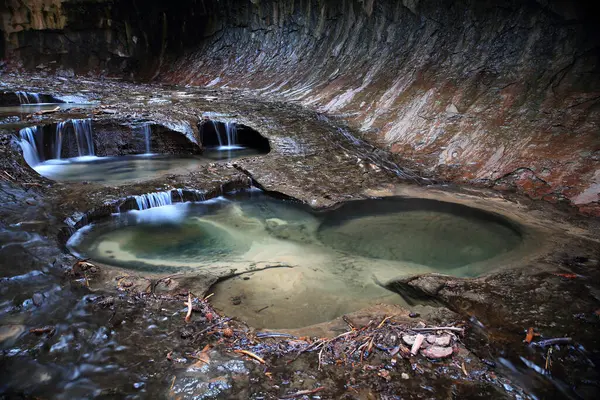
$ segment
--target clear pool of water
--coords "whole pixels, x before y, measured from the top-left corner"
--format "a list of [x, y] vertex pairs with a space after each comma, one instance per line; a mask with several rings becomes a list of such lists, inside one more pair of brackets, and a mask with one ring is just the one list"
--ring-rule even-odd
[[522, 238], [517, 228], [501, 217], [460, 205], [421, 199], [388, 198], [349, 202], [334, 209], [317, 212], [302, 204], [275, 199], [253, 190], [200, 203], [187, 203], [119, 214], [112, 219], [81, 230], [73, 236], [68, 245], [73, 252], [96, 261], [125, 268], [156, 272], [191, 271], [245, 271], [254, 267], [267, 269], [246, 273], [219, 283], [214, 287], [213, 305], [226, 314], [236, 316], [259, 328], [296, 328], [330, 320], [338, 316], [378, 303], [404, 304], [400, 296], [382, 287], [380, 283], [412, 274], [434, 272], [463, 276], [477, 276], [498, 266], [494, 259], [510, 253], [521, 244]]
[[200, 165], [212, 162], [233, 160], [241, 157], [261, 154], [253, 149], [244, 149], [224, 151], [213, 149], [208, 149], [200, 156], [171, 156], [152, 154], [112, 157], [103, 157], [89, 156], [66, 159], [51, 159], [38, 164], [33, 167], [39, 174], [52, 180], [78, 182], [85, 181], [111, 184], [117, 182], [130, 182], [155, 178], [169, 174], [179, 174], [194, 170]]

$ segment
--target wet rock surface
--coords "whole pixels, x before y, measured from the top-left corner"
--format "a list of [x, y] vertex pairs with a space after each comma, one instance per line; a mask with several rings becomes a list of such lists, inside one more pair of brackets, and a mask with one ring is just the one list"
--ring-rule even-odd
[[[599, 347], [593, 332], [598, 323], [598, 221], [518, 196], [468, 188], [416, 186], [411, 182], [426, 182], [410, 170], [395, 166], [396, 158], [340, 133], [341, 126], [299, 107], [257, 100], [243, 93], [73, 79], [68, 82], [42, 79], [44, 87], [61, 94], [78, 95], [84, 89], [89, 99], [101, 102], [96, 107], [76, 112], [68, 110], [26, 118], [17, 125], [2, 130], [0, 140], [2, 251], [0, 290], [1, 344], [2, 391], [8, 395], [35, 396], [50, 392], [61, 398], [104, 396], [228, 398], [278, 398], [305, 393], [324, 398], [369, 398], [373, 396], [438, 397], [448, 396], [506, 398], [559, 393], [593, 399], [598, 377], [595, 368]], [[229, 190], [247, 188], [254, 184], [278, 195], [291, 196], [319, 208], [346, 200], [377, 196], [402, 195], [453, 201], [497, 212], [545, 235], [545, 239], [525, 256], [507, 261], [506, 269], [472, 280], [433, 275], [381, 282], [393, 290], [419, 304], [426, 303], [438, 311], [413, 313], [384, 306], [348, 316], [353, 328], [343, 319], [261, 340], [251, 327], [217, 314], [203, 299], [212, 283], [231, 274], [171, 276], [133, 273], [102, 265], [80, 266], [62, 247], [74, 229], [119, 210], [136, 208], [131, 196], [158, 191], [186, 190], [186, 200], [195, 200], [193, 192], [210, 198]], [[198, 123], [205, 115], [238, 121], [259, 131], [270, 140], [271, 151], [268, 155], [200, 166], [195, 170], [125, 185], [106, 186], [89, 183], [59, 183], [42, 178], [27, 166], [14, 139], [18, 128], [30, 124], [47, 124], [75, 117], [92, 117], [94, 122], [141, 119], [165, 126], [195, 139]], [[392, 362], [391, 352], [405, 336], [423, 336], [420, 348]], [[325, 347], [297, 354], [322, 338], [332, 339], [343, 334], [356, 340], [349, 349], [340, 337]], [[416, 332], [411, 329], [430, 327], [465, 327], [465, 333], [455, 338], [453, 331]], [[541, 345], [522, 343], [530, 326], [542, 335], [531, 340]], [[194, 293], [191, 322], [185, 323], [189, 291]], [[26, 85], [18, 76], [8, 76], [6, 81], [21, 89]], [[566, 337], [573, 341], [544, 344], [543, 340]], [[251, 356], [233, 350], [246, 350], [266, 361], [264, 365]], [[345, 356], [362, 345], [370, 354], [358, 352]], [[390, 331], [400, 329], [392, 341]]]

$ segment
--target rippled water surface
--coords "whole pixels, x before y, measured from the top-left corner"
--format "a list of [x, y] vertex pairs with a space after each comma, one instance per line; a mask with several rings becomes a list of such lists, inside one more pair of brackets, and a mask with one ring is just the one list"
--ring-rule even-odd
[[326, 321], [346, 313], [379, 303], [403, 303], [399, 296], [383, 288], [379, 283], [416, 273], [437, 272], [459, 276], [476, 276], [496, 267], [492, 259], [506, 254], [521, 244], [521, 237], [517, 229], [504, 219], [485, 212], [454, 204], [420, 199], [378, 199], [350, 202], [331, 210], [316, 212], [301, 204], [275, 199], [255, 191], [199, 203], [186, 203], [121, 214], [109, 221], [84, 229], [74, 236], [69, 244], [74, 252], [97, 261], [126, 268], [165, 272], [184, 270], [213, 271], [226, 269], [247, 270], [249, 265], [261, 269], [226, 280], [215, 286], [213, 303], [226, 314], [240, 317], [257, 327], [294, 328]]

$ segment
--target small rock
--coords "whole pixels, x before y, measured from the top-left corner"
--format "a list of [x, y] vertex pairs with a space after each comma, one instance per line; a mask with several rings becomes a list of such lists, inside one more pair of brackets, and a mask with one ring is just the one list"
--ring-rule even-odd
[[194, 331], [193, 331], [189, 329], [182, 329], [180, 335], [182, 339], [187, 339], [194, 336]]
[[232, 298], [232, 303], [233, 305], [237, 305], [241, 304], [242, 300], [241, 301], [241, 297], [237, 296]]
[[227, 328], [223, 330], [223, 336], [229, 338], [233, 337], [234, 333], [232, 329], [231, 328]]
[[99, 302], [98, 305], [105, 308], [113, 305], [115, 301], [114, 297], [110, 296], [111, 297], [107, 297]]
[[402, 340], [408, 345], [412, 346], [414, 344], [416, 337], [416, 335], [404, 335], [403, 337], [402, 335]]
[[415, 312], [411, 312], [409, 315], [410, 318], [417, 318], [421, 315], [420, 314]]
[[383, 369], [378, 371], [378, 376], [379, 376], [385, 380], [388, 381], [392, 380], [391, 379], [389, 371]]
[[42, 305], [44, 298], [44, 296], [43, 295], [39, 293], [35, 293], [32, 298], [34, 305], [39, 307], [40, 306]]
[[436, 359], [445, 358], [451, 356], [453, 353], [453, 349], [450, 347], [431, 346], [431, 347], [424, 349], [421, 350], [421, 354], [429, 358]]
[[401, 376], [402, 379], [406, 380], [410, 379], [410, 376], [406, 373], [402, 373]]
[[438, 346], [445, 347], [449, 346], [451, 342], [451, 337], [448, 335], [443, 335], [445, 336], [438, 337], [436, 338], [434, 343]]
[[436, 342], [437, 336], [431, 334], [426, 336], [426, 341], [431, 344], [434, 344]]

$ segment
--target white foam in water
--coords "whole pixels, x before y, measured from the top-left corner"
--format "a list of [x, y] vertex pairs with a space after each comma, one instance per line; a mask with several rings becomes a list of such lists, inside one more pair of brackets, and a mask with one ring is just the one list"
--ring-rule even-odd
[[158, 206], [141, 210], [132, 210], [128, 212], [131, 215], [135, 216], [136, 222], [139, 223], [152, 223], [177, 222], [183, 220], [186, 216], [188, 203], [179, 203], [174, 205], [168, 205]]
[[86, 233], [92, 230], [95, 224], [90, 224], [81, 228], [74, 233], [67, 241], [66, 245], [70, 250], [73, 255], [80, 258], [85, 258], [75, 250], [76, 246], [81, 243]]
[[245, 149], [245, 147], [244, 146], [234, 145], [229, 145], [225, 146], [220, 146], [215, 149], [223, 151], [226, 150], [234, 150]]
[[93, 162], [105, 159], [109, 159], [111, 157], [101, 157], [93, 155], [88, 155], [84, 156], [76, 157], [69, 159], [72, 162], [82, 162], [80, 163], [87, 162]]

